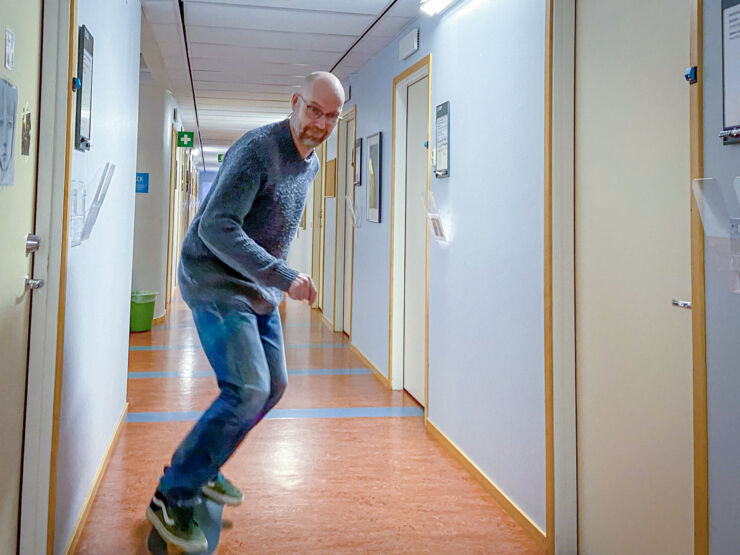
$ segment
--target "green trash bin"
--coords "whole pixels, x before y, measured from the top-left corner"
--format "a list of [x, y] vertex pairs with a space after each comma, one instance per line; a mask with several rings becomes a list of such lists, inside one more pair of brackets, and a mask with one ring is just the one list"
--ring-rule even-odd
[[150, 331], [152, 327], [155, 302], [158, 292], [152, 291], [133, 290], [131, 294], [130, 329], [133, 332]]

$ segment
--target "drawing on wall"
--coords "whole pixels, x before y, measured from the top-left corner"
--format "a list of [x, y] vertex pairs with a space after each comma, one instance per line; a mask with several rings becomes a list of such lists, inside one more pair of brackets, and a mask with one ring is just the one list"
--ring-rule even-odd
[[367, 138], [368, 150], [367, 187], [367, 220], [373, 222], [380, 223], [381, 219], [381, 195], [382, 191], [381, 174], [382, 170], [381, 163], [381, 132], [372, 135]]
[[12, 186], [14, 183], [14, 142], [17, 104], [18, 100], [18, 91], [16, 87], [4, 79], [0, 79], [0, 186]]
[[73, 181], [70, 199], [70, 215], [69, 219], [71, 242], [71, 247], [77, 246], [89, 238], [107, 193], [116, 165], [107, 162], [98, 180], [98, 187], [89, 209], [87, 209], [87, 189], [83, 181]]
[[31, 111], [26, 107], [24, 107], [21, 119], [22, 124], [21, 145], [21, 155], [26, 156], [30, 156], [31, 130]]

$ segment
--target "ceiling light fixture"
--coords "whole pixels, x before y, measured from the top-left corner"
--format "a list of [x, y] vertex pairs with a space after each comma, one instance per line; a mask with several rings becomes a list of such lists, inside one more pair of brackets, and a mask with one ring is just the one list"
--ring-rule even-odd
[[451, 4], [453, 0], [421, 0], [420, 9], [428, 15], [433, 16], [443, 11]]

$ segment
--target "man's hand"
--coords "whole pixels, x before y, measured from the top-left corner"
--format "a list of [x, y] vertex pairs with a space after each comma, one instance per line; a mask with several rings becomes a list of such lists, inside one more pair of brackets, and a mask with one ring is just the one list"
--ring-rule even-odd
[[291, 284], [287, 294], [293, 299], [301, 301], [302, 300], [307, 300], [312, 305], [316, 298], [317, 292], [313, 282], [310, 276], [306, 274], [299, 274]]

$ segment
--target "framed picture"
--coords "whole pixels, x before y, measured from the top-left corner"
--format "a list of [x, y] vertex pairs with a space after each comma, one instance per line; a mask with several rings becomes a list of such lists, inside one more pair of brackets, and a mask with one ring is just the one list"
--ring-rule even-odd
[[367, 165], [367, 220], [371, 222], [381, 223], [382, 176], [382, 158], [381, 154], [382, 142], [381, 132], [372, 135], [367, 138], [368, 152]]
[[358, 138], [355, 142], [355, 150], [353, 166], [354, 168], [354, 178], [353, 183], [357, 186], [361, 185], [361, 178], [362, 174], [361, 170], [362, 166], [362, 138]]

